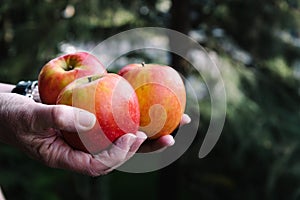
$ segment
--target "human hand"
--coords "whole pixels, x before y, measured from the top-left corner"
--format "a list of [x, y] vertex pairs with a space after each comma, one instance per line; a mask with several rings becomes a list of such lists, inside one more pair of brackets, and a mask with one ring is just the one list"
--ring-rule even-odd
[[[174, 145], [175, 141], [172, 135], [166, 135], [154, 140], [150, 140], [143, 143], [139, 149], [138, 152], [142, 153], [153, 152], [159, 150], [164, 150], [164, 149], [173, 145]], [[190, 123], [191, 122], [191, 118], [186, 114], [183, 114], [179, 127]]]
[[[33, 158], [40, 161], [46, 165], [55, 168], [60, 168], [74, 171], [92, 176], [97, 176], [105, 174], [111, 171], [122, 164], [134, 155], [146, 138], [146, 135], [142, 132], [138, 132], [134, 134], [130, 133], [124, 135], [115, 141], [115, 143], [109, 148], [96, 155], [92, 155], [84, 152], [72, 149], [63, 139], [59, 130], [63, 130], [71, 132], [80, 131], [86, 131], [90, 129], [95, 125], [96, 119], [94, 115], [85, 111], [75, 108], [63, 105], [46, 105], [38, 103], [24, 96], [13, 94], [6, 94], [2, 93], [0, 96], [0, 141], [16, 146]], [[75, 128], [74, 110], [81, 112], [84, 117], [80, 117], [79, 123], [80, 125]]]

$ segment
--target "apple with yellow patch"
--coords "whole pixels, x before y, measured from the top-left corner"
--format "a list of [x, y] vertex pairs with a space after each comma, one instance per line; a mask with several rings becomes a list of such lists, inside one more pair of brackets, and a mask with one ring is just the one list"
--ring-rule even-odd
[[171, 67], [157, 64], [143, 64], [129, 64], [121, 69], [118, 74], [124, 77], [133, 87], [137, 95], [140, 108], [140, 130], [146, 133], [150, 139], [156, 139], [164, 135], [170, 134], [178, 127], [185, 109], [186, 103], [186, 92], [184, 83], [178, 72]]
[[[63, 104], [83, 109], [93, 113], [96, 117], [97, 121], [94, 127], [90, 130], [86, 132], [82, 132], [72, 133], [63, 131], [62, 134], [67, 143], [76, 149], [94, 154], [98, 153], [109, 146], [119, 137], [127, 133], [131, 133], [135, 134], [138, 131], [140, 116], [138, 100], [135, 92], [131, 85], [123, 78], [117, 74], [107, 73], [108, 74], [90, 76], [81, 78], [74, 81], [61, 91], [57, 100], [57, 104]], [[74, 113], [76, 119], [82, 117], [79, 113]], [[75, 126], [77, 124], [75, 120]]]
[[90, 75], [97, 74], [103, 74], [107, 73], [105, 68], [97, 58], [93, 55], [87, 52], [78, 52], [60, 56], [51, 60], [43, 66], [40, 72], [38, 79], [38, 86], [41, 102], [47, 104], [55, 104], [58, 96], [62, 89], [66, 87], [70, 83], [76, 79]]

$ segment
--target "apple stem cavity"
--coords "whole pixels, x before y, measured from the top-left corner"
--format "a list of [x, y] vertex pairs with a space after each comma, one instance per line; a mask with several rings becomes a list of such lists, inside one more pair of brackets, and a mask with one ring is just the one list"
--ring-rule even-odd
[[69, 65], [67, 69], [67, 71], [70, 71], [74, 69], [74, 66], [73, 65]]

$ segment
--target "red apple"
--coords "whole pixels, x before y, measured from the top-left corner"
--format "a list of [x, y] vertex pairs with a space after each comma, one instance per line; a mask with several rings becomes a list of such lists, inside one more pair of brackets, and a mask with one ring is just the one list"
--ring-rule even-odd
[[[75, 80], [62, 90], [57, 99], [57, 104], [63, 104], [83, 109], [95, 114], [97, 122], [91, 131], [77, 133], [63, 132], [62, 133], [67, 143], [77, 149], [94, 154], [99, 152], [107, 147], [119, 137], [126, 133], [131, 133], [135, 134], [138, 131], [140, 116], [138, 100], [134, 90], [130, 84], [123, 78], [116, 74], [108, 73], [103, 75], [97, 75], [85, 77]], [[80, 117], [80, 113], [75, 113], [75, 119]]]
[[86, 76], [96, 74], [102, 74], [106, 73], [106, 69], [96, 57], [86, 52], [78, 52], [76, 53], [63, 55], [52, 60], [43, 66], [38, 78], [38, 86], [40, 97], [42, 102], [46, 104], [55, 104], [57, 97], [62, 89], [70, 83], [76, 79]]
[[178, 126], [185, 109], [186, 101], [186, 93], [184, 84], [178, 72], [169, 66], [164, 66], [156, 64], [130, 64], [121, 69], [118, 74], [123, 76], [134, 88], [138, 98], [140, 109], [140, 130], [145, 132], [150, 139], [154, 139], [172, 133]]

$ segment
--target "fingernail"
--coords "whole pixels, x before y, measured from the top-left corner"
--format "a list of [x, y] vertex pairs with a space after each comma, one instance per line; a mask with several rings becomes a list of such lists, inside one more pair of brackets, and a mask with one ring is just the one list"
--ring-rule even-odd
[[189, 115], [185, 114], [183, 114], [180, 124], [180, 126], [182, 126], [190, 123], [191, 121], [191, 117], [190, 119]]
[[94, 127], [92, 126], [94, 126], [96, 122], [96, 118], [95, 115], [89, 112], [82, 110], [80, 110], [78, 114], [78, 124], [82, 127], [89, 130], [90, 129]]
[[173, 140], [175, 139], [171, 140], [168, 142], [168, 146], [173, 146], [175, 144], [175, 140]]
[[168, 138], [166, 145], [169, 146], [169, 147], [174, 145], [175, 143], [175, 142], [174, 138], [170, 135], [167, 135], [163, 137]]
[[191, 120], [190, 116], [185, 114], [186, 122], [188, 125], [191, 121]]

